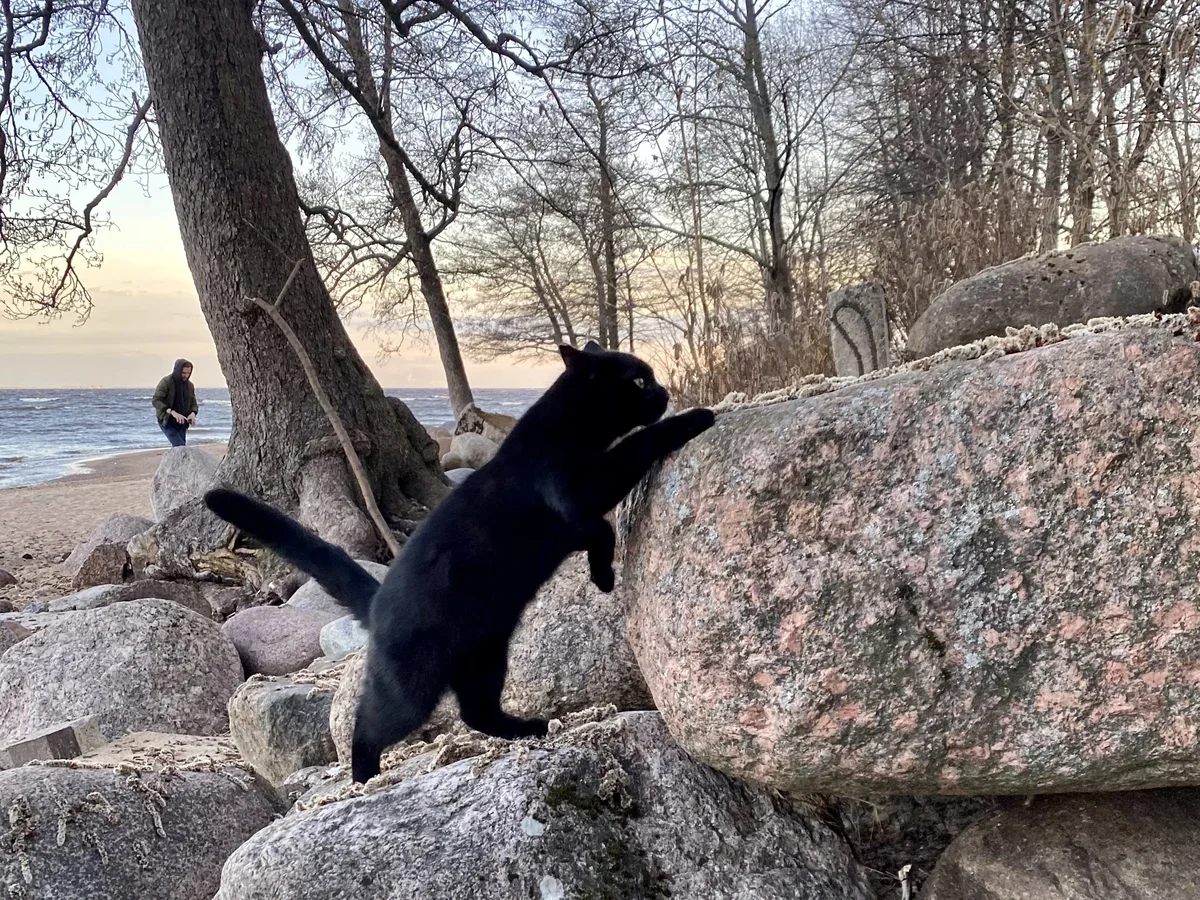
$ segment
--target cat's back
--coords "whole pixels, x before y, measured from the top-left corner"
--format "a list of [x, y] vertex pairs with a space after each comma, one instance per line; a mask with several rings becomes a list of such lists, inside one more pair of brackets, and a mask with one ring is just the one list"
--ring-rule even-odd
[[556, 536], [562, 533], [561, 522], [545, 502], [540, 483], [524, 465], [513, 466], [498, 457], [477, 471], [458, 486], [433, 510], [411, 537], [400, 558], [408, 561], [404, 568], [413, 568], [419, 573], [444, 564], [466, 567], [515, 564], [524, 556], [557, 543]]
[[571, 550], [563, 528], [529, 483], [510, 474], [503, 465], [491, 469], [491, 462], [453, 490], [413, 533], [387, 575], [381, 594], [384, 600], [372, 610], [373, 627], [390, 628], [389, 622], [402, 621], [408, 627], [487, 629], [507, 625]]

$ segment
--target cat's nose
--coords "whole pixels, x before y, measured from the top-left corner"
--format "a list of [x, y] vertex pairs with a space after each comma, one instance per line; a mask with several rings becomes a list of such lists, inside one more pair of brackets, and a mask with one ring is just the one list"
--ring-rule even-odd
[[666, 410], [669, 403], [669, 395], [665, 388], [661, 386], [656, 386], [653, 407], [655, 411], [655, 418], [660, 417]]

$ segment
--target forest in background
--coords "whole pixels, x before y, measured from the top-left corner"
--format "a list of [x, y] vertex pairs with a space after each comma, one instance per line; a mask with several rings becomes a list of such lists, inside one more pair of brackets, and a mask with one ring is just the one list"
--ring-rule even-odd
[[[942, 288], [983, 268], [1031, 253], [1131, 233], [1167, 233], [1196, 241], [1200, 70], [1194, 70], [1199, 16], [1194, 0], [1038, 0], [647, 2], [643, 0], [540, 0], [528, 3], [433, 0], [268, 0], [252, 8], [276, 124], [292, 156], [304, 226], [319, 271], [339, 312], [367, 315], [384, 333], [416, 324], [433, 331], [458, 409], [470, 396], [461, 357], [533, 356], [588, 339], [651, 357], [686, 402], [712, 402], [731, 390], [766, 390], [808, 373], [832, 371], [825, 304], [830, 289], [869, 278], [883, 283], [894, 330], [901, 334]], [[123, 174], [161, 170], [161, 154], [130, 12], [114, 3], [2, 0], [0, 101], [0, 266], [6, 311], [19, 315], [79, 314], [89, 307], [85, 268], [107, 196]]]

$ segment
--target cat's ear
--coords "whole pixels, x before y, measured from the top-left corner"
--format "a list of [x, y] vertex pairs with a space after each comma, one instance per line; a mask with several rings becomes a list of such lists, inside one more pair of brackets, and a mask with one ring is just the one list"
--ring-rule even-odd
[[603, 348], [594, 340], [589, 340], [584, 348], [584, 352], [595, 353], [603, 352]]
[[567, 344], [559, 344], [559, 351], [567, 370], [572, 371], [580, 369], [587, 362], [583, 355], [582, 351], [571, 345]]

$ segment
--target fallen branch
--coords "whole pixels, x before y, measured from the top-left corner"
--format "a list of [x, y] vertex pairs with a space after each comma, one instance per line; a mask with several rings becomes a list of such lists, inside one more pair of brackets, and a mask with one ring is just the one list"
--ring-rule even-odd
[[283, 333], [296, 354], [318, 401], [329, 420], [345, 454], [373, 523], [394, 557], [400, 554], [400, 546], [378, 507], [368, 477], [351, 439], [337, 412], [321, 384], [316, 369], [302, 343], [280, 313], [279, 307], [285, 295], [297, 276], [303, 264], [303, 260], [297, 260], [273, 304], [255, 296], [248, 298], [266, 312]]

